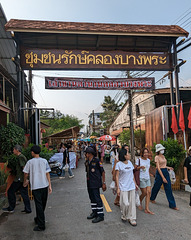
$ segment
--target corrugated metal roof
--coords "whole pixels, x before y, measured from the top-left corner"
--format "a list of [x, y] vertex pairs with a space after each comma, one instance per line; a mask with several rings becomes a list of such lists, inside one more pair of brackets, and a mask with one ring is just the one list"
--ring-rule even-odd
[[126, 24], [118, 24], [96, 23], [72, 22], [63, 22], [49, 21], [45, 21], [25, 20], [11, 19], [6, 25], [6, 30], [10, 31], [21, 32], [37, 32], [68, 33], [81, 33], [96, 34], [115, 35], [126, 35], [159, 36], [172, 36], [176, 37], [183, 36], [188, 36], [188, 32], [176, 25], [148, 25]]
[[0, 63], [7, 72], [11, 75], [13, 79], [17, 80], [16, 75], [16, 67], [12, 60], [10, 59], [13, 57], [15, 57], [16, 53], [16, 49], [15, 44], [10, 32], [6, 32], [4, 26], [7, 22], [4, 12], [0, 4]]

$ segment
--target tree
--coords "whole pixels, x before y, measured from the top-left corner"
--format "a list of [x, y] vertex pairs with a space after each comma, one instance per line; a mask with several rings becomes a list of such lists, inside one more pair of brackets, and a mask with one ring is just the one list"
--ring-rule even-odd
[[16, 144], [23, 145], [23, 144], [25, 140], [25, 134], [24, 130], [15, 124], [10, 122], [10, 123], [7, 124], [7, 126], [3, 126], [3, 124], [0, 128], [0, 146], [1, 154], [8, 156], [12, 154], [13, 150], [13, 149]]
[[114, 102], [116, 101], [109, 96], [104, 96], [104, 101], [101, 106], [102, 106], [102, 107], [104, 111], [105, 112], [101, 113], [100, 118], [103, 122], [103, 126], [108, 129], [110, 125], [119, 112], [123, 104], [122, 103], [119, 105], [116, 103]]
[[[135, 146], [136, 148], [140, 148], [141, 149], [145, 144], [145, 132], [143, 129], [140, 134], [140, 130], [134, 130]], [[120, 140], [121, 145], [128, 144], [129, 146], [130, 142], [130, 130], [128, 129], [126, 130], [122, 130], [124, 131], [120, 134], [119, 138], [119, 142]]]
[[[62, 114], [60, 111], [56, 110], [56, 111], [54, 114], [54, 118], [51, 116], [53, 116], [52, 112], [46, 111], [41, 111], [40, 116], [42, 116], [43, 120], [44, 123], [50, 126], [50, 128], [45, 131], [47, 132], [43, 134], [43, 137], [50, 135], [63, 130], [76, 126], [79, 126], [81, 129], [84, 125], [82, 124], [82, 120], [79, 120], [77, 117], [66, 114], [67, 115]], [[49, 118], [50, 117], [52, 118]]]

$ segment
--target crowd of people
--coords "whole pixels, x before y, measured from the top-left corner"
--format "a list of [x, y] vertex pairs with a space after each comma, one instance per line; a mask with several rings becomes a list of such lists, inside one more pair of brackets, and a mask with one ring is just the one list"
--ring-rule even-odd
[[[136, 159], [134, 167], [131, 161], [131, 156], [129, 152], [129, 147], [125, 144], [120, 150], [118, 145], [115, 145], [110, 148], [110, 162], [112, 165], [112, 179], [115, 183], [115, 191], [114, 191], [117, 195], [114, 201], [114, 205], [120, 206], [121, 213], [121, 217], [122, 221], [127, 221], [133, 226], [137, 226], [136, 219], [136, 205], [141, 212], [144, 208], [144, 212], [147, 214], [154, 215], [154, 212], [149, 209], [150, 202], [156, 204], [157, 195], [163, 183], [166, 196], [169, 204], [169, 208], [175, 210], [179, 210], [176, 204], [172, 191], [171, 184], [171, 180], [168, 172], [174, 168], [167, 166], [167, 161], [164, 155], [165, 149], [163, 145], [157, 144], [155, 148], [156, 155], [155, 157], [156, 171], [154, 184], [151, 190], [151, 181], [150, 176], [153, 176], [150, 172], [150, 168], [149, 149], [145, 147], [142, 150], [139, 158]], [[184, 165], [185, 183], [191, 184], [191, 147], [189, 147], [188, 153], [189, 155], [186, 159]], [[103, 221], [104, 217], [101, 218], [96, 215], [96, 211], [99, 212], [98, 204], [95, 197], [93, 201], [91, 195], [90, 197], [91, 205], [93, 206], [91, 215], [86, 218], [91, 219], [97, 219], [92, 223]], [[98, 150], [102, 148], [94, 146], [90, 146], [87, 151], [91, 150], [93, 160], [97, 155], [100, 160], [100, 165], [97, 167], [100, 168], [102, 173], [104, 171], [102, 163], [103, 163], [103, 154]], [[87, 183], [88, 183], [96, 179], [96, 174], [86, 167], [87, 175]], [[134, 172], [139, 171], [139, 183], [135, 178]], [[91, 166], [91, 160], [88, 155], [88, 162], [86, 162], [86, 166]], [[139, 191], [141, 192], [140, 196], [139, 196], [137, 201], [136, 195]], [[145, 205], [143, 208], [143, 201], [145, 198]], [[191, 205], [191, 194], [190, 196], [190, 207]], [[94, 176], [89, 177], [88, 173]], [[106, 145], [105, 149], [109, 149]], [[100, 187], [104, 188], [100, 183]], [[107, 159], [105, 156], [105, 162]], [[105, 182], [105, 175], [104, 180]]]
[[[87, 143], [81, 142], [77, 145], [61, 143], [58, 149], [59, 153], [63, 153], [63, 172], [61, 178], [65, 178], [65, 172], [64, 168], [70, 161], [69, 152], [74, 151], [79, 154], [79, 158], [85, 159], [85, 165], [87, 177], [87, 188], [91, 204], [92, 213], [86, 218], [92, 220], [92, 223], [97, 223], [104, 220], [103, 204], [100, 195], [100, 188], [106, 191], [105, 173], [103, 165], [104, 161], [112, 163], [111, 177], [113, 182], [116, 195], [114, 204], [120, 207], [122, 221], [128, 221], [133, 226], [137, 226], [136, 217], [136, 206], [141, 212], [144, 208], [144, 213], [153, 215], [155, 213], [149, 209], [150, 202], [155, 204], [158, 193], [163, 183], [165, 192], [170, 208], [174, 210], [178, 210], [172, 191], [170, 178], [168, 170], [172, 170], [172, 168], [167, 166], [167, 161], [164, 155], [165, 149], [163, 145], [157, 144], [155, 148], [156, 155], [155, 157], [156, 171], [154, 184], [151, 190], [149, 149], [145, 147], [142, 149], [140, 157], [136, 159], [135, 165], [132, 164], [128, 146], [124, 144], [120, 150], [117, 144], [111, 146], [103, 142], [98, 144], [94, 143]], [[52, 191], [50, 176], [50, 168], [47, 160], [40, 157], [41, 147], [34, 145], [31, 149], [32, 160], [27, 160], [23, 154], [21, 146], [17, 145], [13, 148], [13, 153], [17, 156], [16, 169], [16, 176], [8, 191], [8, 200], [9, 206], [3, 209], [4, 212], [13, 213], [16, 205], [16, 198], [15, 194], [19, 189], [25, 206], [22, 212], [27, 214], [31, 213], [31, 208], [28, 193], [28, 187], [29, 181], [34, 199], [36, 210], [36, 216], [34, 219], [36, 225], [33, 230], [36, 231], [45, 231], [45, 209], [48, 196]], [[184, 167], [184, 182], [191, 186], [191, 147], [188, 148], [188, 156], [185, 160]], [[70, 178], [74, 177], [72, 170], [69, 165], [68, 172]], [[138, 172], [139, 180], [136, 179], [135, 172]], [[142, 192], [141, 193], [137, 200], [138, 191]], [[145, 198], [145, 205], [143, 208], [143, 201]], [[190, 200], [189, 206], [191, 206], [191, 193]]]

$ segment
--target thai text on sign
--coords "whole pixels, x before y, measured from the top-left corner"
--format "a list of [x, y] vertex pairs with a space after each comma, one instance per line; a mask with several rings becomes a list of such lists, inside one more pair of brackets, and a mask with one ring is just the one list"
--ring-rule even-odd
[[80, 70], [96, 70], [94, 69], [101, 70], [158, 70], [170, 70], [172, 67], [170, 54], [166, 53], [155, 53], [149, 52], [145, 53], [137, 52], [111, 51], [110, 52], [104, 51], [90, 51], [70, 50], [50, 49], [52, 50], [44, 49], [33, 49], [21, 48], [21, 64], [24, 69], [49, 69]]
[[145, 89], [154, 89], [155, 85], [154, 78], [144, 78], [128, 79], [114, 78], [110, 79], [106, 79], [80, 78], [63, 78], [45, 77], [45, 88], [48, 89], [62, 89], [81, 90], [85, 89], [96, 90], [106, 90], [108, 89], [113, 90], [117, 89], [121, 90], [138, 89], [136, 90]]

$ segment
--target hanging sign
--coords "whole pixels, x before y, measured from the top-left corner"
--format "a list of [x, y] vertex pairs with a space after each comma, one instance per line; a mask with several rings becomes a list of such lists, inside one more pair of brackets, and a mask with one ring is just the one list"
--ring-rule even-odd
[[136, 52], [114, 51], [91, 51], [52, 49], [36, 49], [22, 48], [21, 46], [21, 65], [23, 69], [31, 69], [35, 70], [42, 69], [56, 70], [54, 69], [71, 70], [134, 70], [154, 70], [163, 71], [172, 69], [171, 57], [170, 57], [169, 53]]
[[154, 78], [124, 78], [125, 79], [119, 78], [104, 79], [100, 78], [68, 78], [60, 77], [62, 78], [52, 77], [45, 77], [45, 89], [61, 89], [82, 90], [86, 89], [93, 90], [109, 90], [107, 89], [114, 90], [116, 89], [121, 90], [126, 90], [135, 89], [137, 90], [148, 89], [152, 90], [155, 89], [155, 83]]

